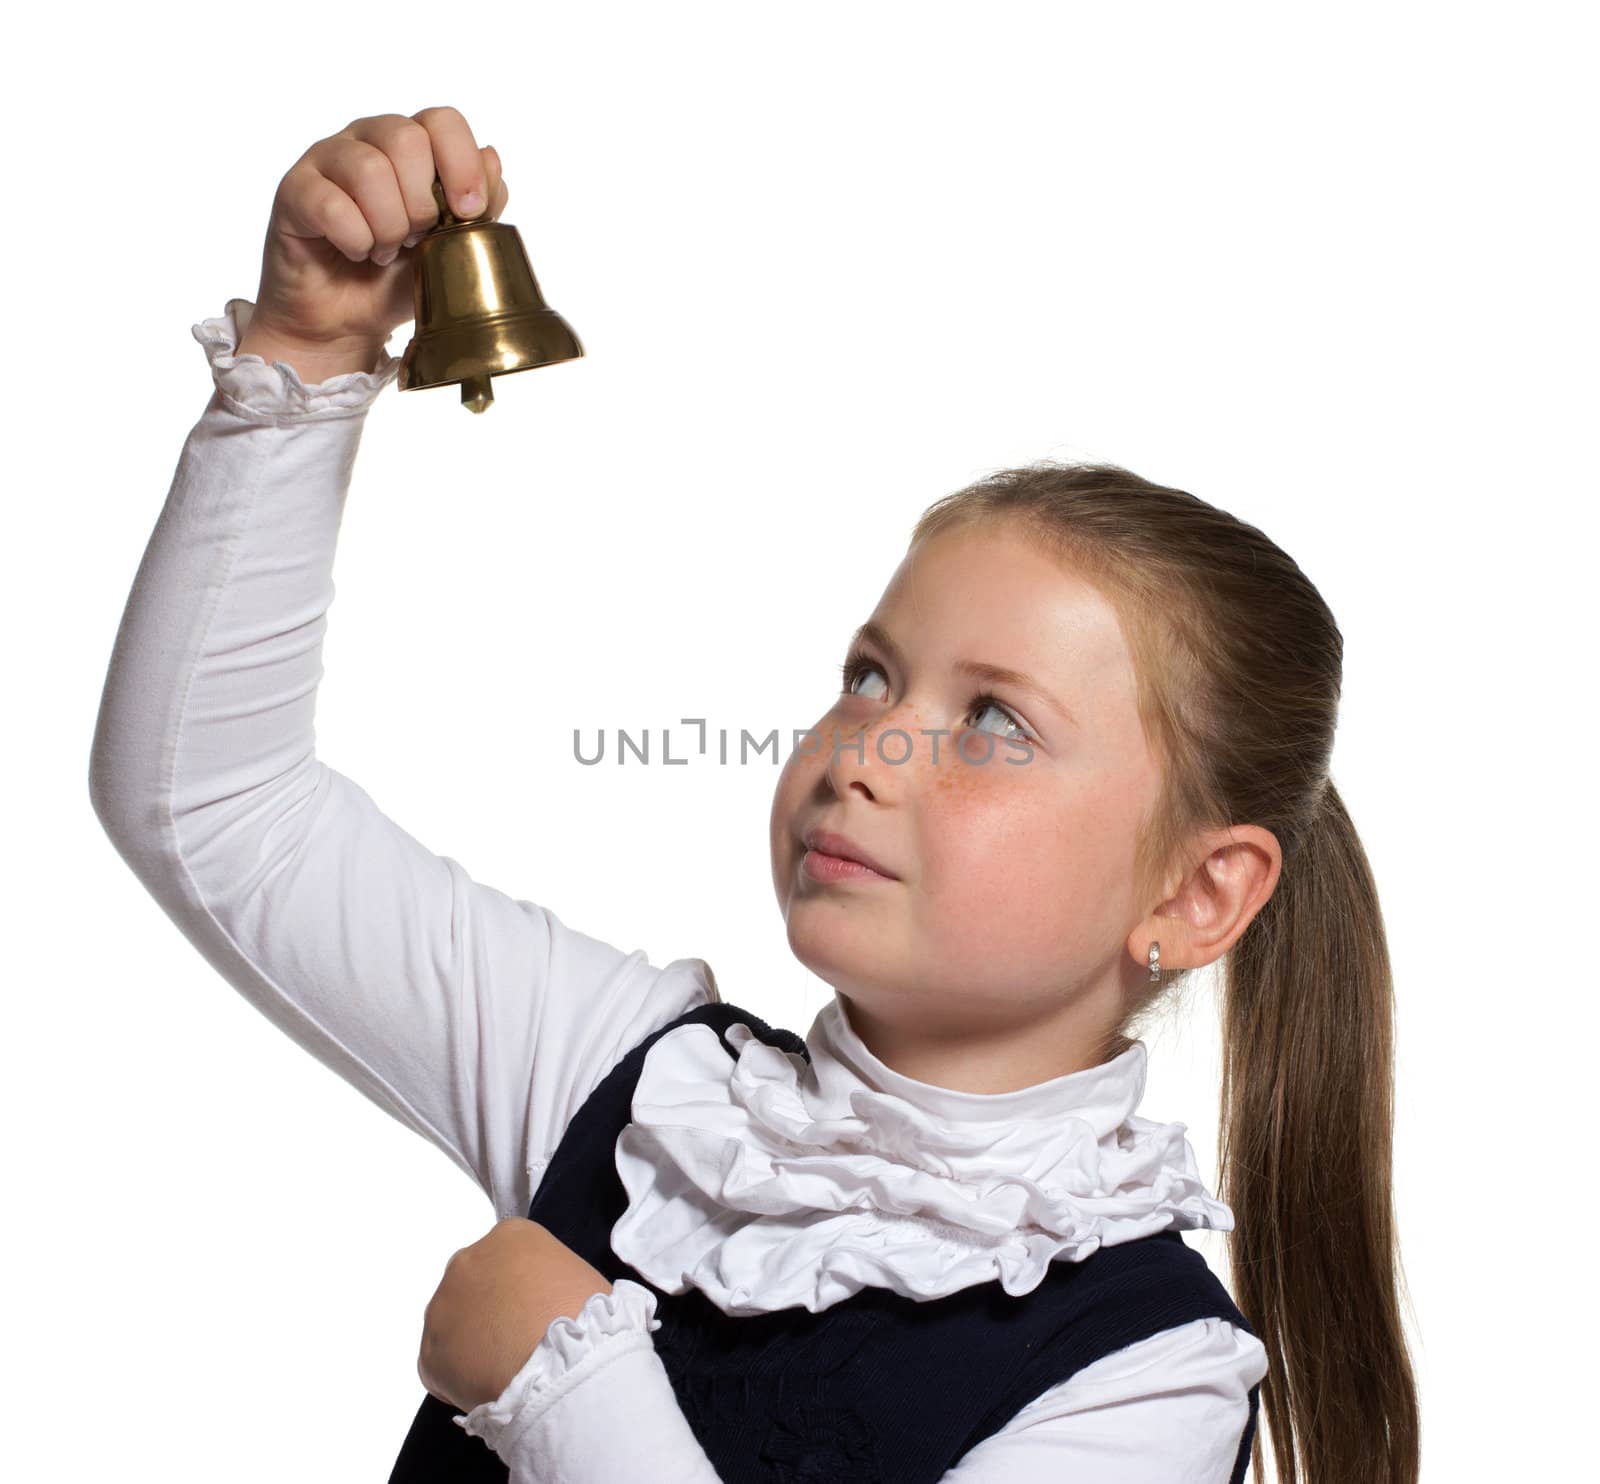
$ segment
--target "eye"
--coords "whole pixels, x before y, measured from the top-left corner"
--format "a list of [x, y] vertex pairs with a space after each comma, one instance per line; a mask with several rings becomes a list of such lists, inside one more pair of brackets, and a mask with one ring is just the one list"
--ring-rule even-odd
[[[841, 675], [841, 690], [848, 694], [868, 694], [855, 689], [856, 683], [868, 675], [878, 676], [884, 690], [887, 685], [886, 677], [881, 667], [860, 650], [850, 654], [840, 667]], [[1012, 728], [1017, 740], [1035, 741], [1030, 730], [1002, 703], [988, 693], [980, 693], [972, 699], [966, 714], [970, 717], [979, 718], [991, 711], [1002, 719], [1002, 725]], [[878, 694], [869, 695], [870, 699], [883, 699], [881, 690]], [[992, 730], [978, 725], [977, 730]]]
[[[855, 683], [866, 674], [876, 674], [886, 681], [881, 669], [862, 653], [857, 651], [851, 653], [841, 665], [841, 690], [846, 693], [862, 694], [854, 690]], [[879, 699], [875, 696], [870, 698]]]
[[[993, 697], [986, 694], [981, 694], [974, 699], [968, 714], [980, 716], [986, 712], [992, 711], [1002, 718], [1003, 722], [1014, 729], [1017, 740], [1032, 740], [1032, 735], [1010, 712], [1005, 706]], [[981, 726], [977, 730], [985, 730]]]

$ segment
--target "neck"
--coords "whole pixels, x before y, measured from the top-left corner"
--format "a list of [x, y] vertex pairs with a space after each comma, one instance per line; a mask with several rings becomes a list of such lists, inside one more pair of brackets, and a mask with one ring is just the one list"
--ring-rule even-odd
[[1055, 1008], [1049, 1015], [1024, 1021], [940, 1027], [923, 1017], [916, 1023], [879, 1014], [859, 1000], [838, 995], [849, 1026], [875, 1057], [900, 1075], [954, 1091], [984, 1094], [1012, 1092], [1102, 1064], [1127, 1051], [1135, 1042], [1118, 1032], [1100, 1005], [1085, 995]]

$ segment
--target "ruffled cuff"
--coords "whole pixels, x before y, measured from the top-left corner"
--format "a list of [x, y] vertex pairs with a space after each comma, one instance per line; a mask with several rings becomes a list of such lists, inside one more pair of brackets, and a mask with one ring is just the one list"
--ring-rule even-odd
[[559, 1317], [552, 1322], [526, 1362], [499, 1397], [452, 1418], [465, 1432], [482, 1438], [503, 1460], [515, 1452], [518, 1441], [555, 1403], [599, 1369], [630, 1351], [655, 1348], [649, 1336], [662, 1325], [654, 1316], [658, 1297], [650, 1288], [620, 1277], [609, 1292], [600, 1291], [588, 1297], [575, 1318]]
[[374, 370], [342, 373], [308, 386], [293, 366], [280, 360], [269, 364], [256, 353], [237, 354], [237, 347], [256, 308], [251, 301], [234, 297], [227, 301], [224, 314], [191, 326], [191, 333], [206, 351], [219, 396], [230, 411], [253, 421], [317, 420], [362, 415], [381, 392], [399, 374], [400, 360], [383, 347]]

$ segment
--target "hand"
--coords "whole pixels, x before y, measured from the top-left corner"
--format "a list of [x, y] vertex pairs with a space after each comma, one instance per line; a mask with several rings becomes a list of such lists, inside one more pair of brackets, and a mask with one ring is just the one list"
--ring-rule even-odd
[[[455, 108], [434, 106], [409, 117], [391, 113], [357, 119], [338, 132], [313, 144], [282, 178], [272, 205], [252, 326], [279, 343], [291, 343], [325, 351], [368, 353], [384, 345], [395, 328], [413, 317], [413, 247], [404, 245], [436, 225], [439, 216], [431, 185], [437, 173], [453, 213], [497, 218], [509, 199], [498, 154], [491, 145], [479, 148], [465, 119]], [[485, 204], [473, 213], [462, 202], [471, 190], [481, 193]]]
[[498, 1397], [532, 1354], [554, 1318], [574, 1318], [594, 1292], [612, 1292], [611, 1282], [541, 1225], [521, 1217], [503, 1219], [475, 1243], [454, 1253], [426, 1310], [417, 1374], [430, 1393], [464, 1411]]

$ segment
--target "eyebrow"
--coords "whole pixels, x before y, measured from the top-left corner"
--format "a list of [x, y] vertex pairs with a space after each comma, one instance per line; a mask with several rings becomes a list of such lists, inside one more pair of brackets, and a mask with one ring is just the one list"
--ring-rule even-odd
[[[1010, 668], [975, 660], [962, 660], [955, 663], [954, 668], [960, 673], [980, 683], [1009, 686], [1030, 694], [1049, 706], [1070, 723], [1077, 725], [1076, 718], [1063, 704], [1024, 673]], [[903, 651], [882, 626], [869, 619], [857, 629], [850, 642], [852, 650], [863, 641], [882, 649], [899, 668], [907, 669]]]

